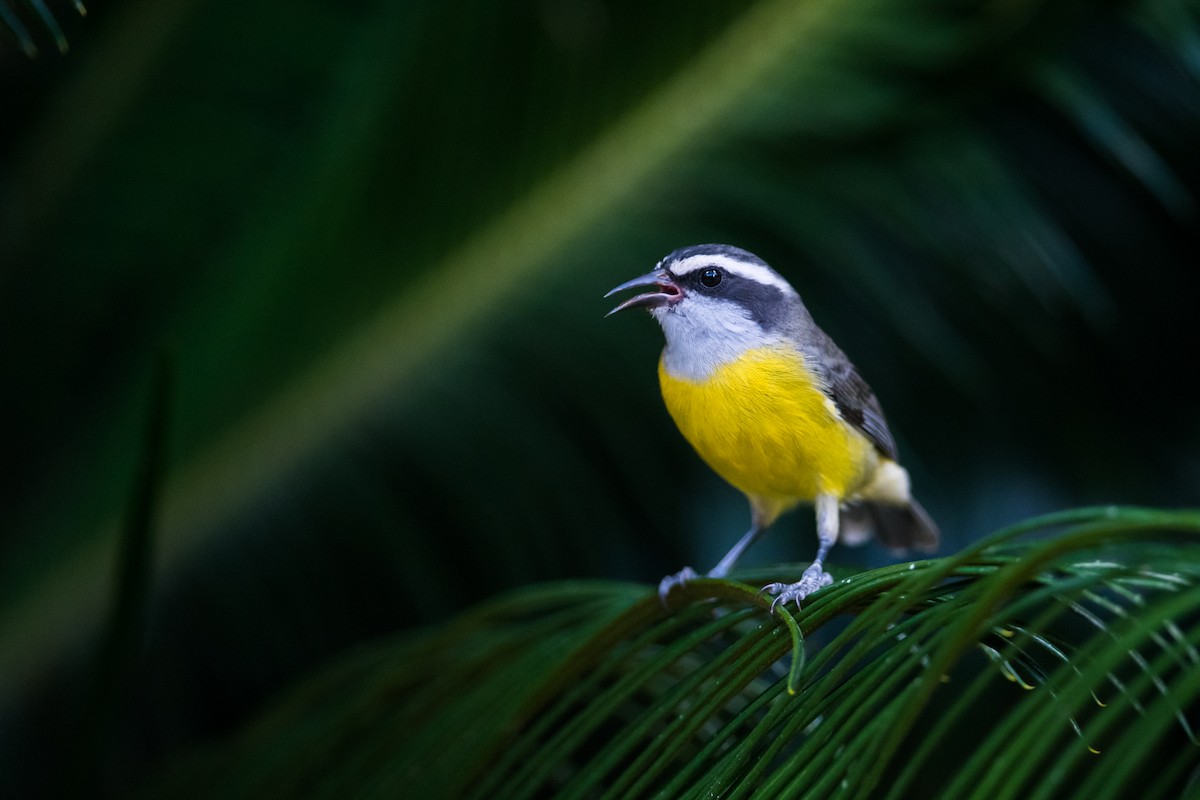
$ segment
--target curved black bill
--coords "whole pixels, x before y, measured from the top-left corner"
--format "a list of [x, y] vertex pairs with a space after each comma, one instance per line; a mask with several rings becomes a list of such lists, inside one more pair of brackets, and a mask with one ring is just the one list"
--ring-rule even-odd
[[659, 291], [641, 293], [630, 298], [621, 303], [608, 312], [605, 317], [626, 309], [642, 307], [649, 308], [659, 307], [676, 300], [681, 296], [679, 289], [669, 274], [664, 269], [657, 269], [651, 272], [622, 283], [605, 294], [606, 298], [624, 290], [652, 286], [657, 287]]

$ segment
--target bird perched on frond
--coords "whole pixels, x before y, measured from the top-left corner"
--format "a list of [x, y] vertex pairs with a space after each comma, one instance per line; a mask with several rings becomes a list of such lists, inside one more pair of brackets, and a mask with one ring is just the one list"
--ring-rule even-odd
[[[721, 578], [779, 516], [804, 502], [815, 507], [818, 547], [816, 558], [795, 583], [771, 583], [763, 590], [776, 596], [772, 605], [800, 600], [833, 581], [823, 563], [839, 536], [851, 544], [865, 541], [872, 532], [888, 547], [934, 550], [939, 542], [937, 526], [911, 495], [908, 472], [897, 462], [896, 446], [874, 393], [839, 347], [815, 324], [794, 287], [756, 255], [730, 245], [708, 244], [676, 249], [648, 273], [617, 286], [605, 296], [631, 289], [649, 289], [618, 304], [608, 315], [630, 308], [646, 308], [661, 325], [666, 341], [658, 369], [663, 400], [680, 431], [709, 466], [750, 500], [751, 528], [706, 575]], [[671, 590], [698, 575], [691, 567], [662, 579], [658, 592], [665, 602]]]

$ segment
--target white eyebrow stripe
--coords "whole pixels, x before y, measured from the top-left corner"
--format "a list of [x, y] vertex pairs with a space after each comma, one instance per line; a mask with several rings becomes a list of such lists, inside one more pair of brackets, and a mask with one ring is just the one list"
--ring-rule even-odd
[[760, 264], [744, 261], [722, 254], [695, 254], [667, 266], [671, 272], [680, 277], [700, 269], [712, 266], [718, 267], [738, 276], [766, 285], [773, 286], [790, 295], [796, 295], [794, 288], [784, 279], [772, 270]]

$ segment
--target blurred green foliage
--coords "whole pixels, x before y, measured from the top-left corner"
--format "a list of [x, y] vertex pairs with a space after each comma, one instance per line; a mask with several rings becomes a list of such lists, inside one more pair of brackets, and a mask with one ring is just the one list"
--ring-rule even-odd
[[[36, 791], [65, 749], [113, 589], [122, 514], [135, 485], [153, 367], [165, 354], [174, 374], [150, 608], [98, 786], [118, 791], [182, 748], [230, 731], [291, 680], [358, 641], [442, 618], [501, 589], [549, 578], [592, 576], [653, 580], [687, 562], [704, 567], [743, 529], [745, 506], [687, 451], [658, 403], [653, 366], [660, 338], [649, 322], [602, 320], [604, 292], [682, 244], [723, 240], [756, 251], [786, 275], [879, 393], [919, 493], [955, 548], [994, 527], [1035, 512], [1083, 503], [1194, 504], [1200, 485], [1200, 421], [1191, 389], [1200, 257], [1200, 10], [1187, 0], [1119, 4], [906, 0], [659, 4], [594, 0], [530, 0], [468, 9], [435, 3], [179, 1], [96, 5], [84, 19], [52, 6], [72, 46], [68, 58], [0, 42], [0, 361], [4, 475], [0, 495], [0, 747], [14, 786]], [[796, 514], [748, 561], [797, 558], [811, 522]], [[875, 549], [836, 555], [860, 563], [888, 558]], [[0, 2], [39, 37], [23, 3]]]

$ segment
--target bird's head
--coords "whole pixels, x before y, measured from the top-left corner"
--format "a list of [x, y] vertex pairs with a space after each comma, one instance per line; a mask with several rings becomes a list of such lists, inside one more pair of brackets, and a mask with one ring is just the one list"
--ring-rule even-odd
[[735, 358], [749, 348], [767, 346], [786, 340], [801, 315], [807, 316], [799, 297], [787, 280], [754, 254], [729, 245], [707, 244], [682, 248], [665, 257], [651, 272], [620, 284], [605, 296], [632, 289], [650, 289], [630, 297], [608, 312], [608, 316], [630, 308], [646, 308], [664, 329], [669, 357], [681, 366], [680, 373], [700, 371], [705, 374], [714, 366]]

